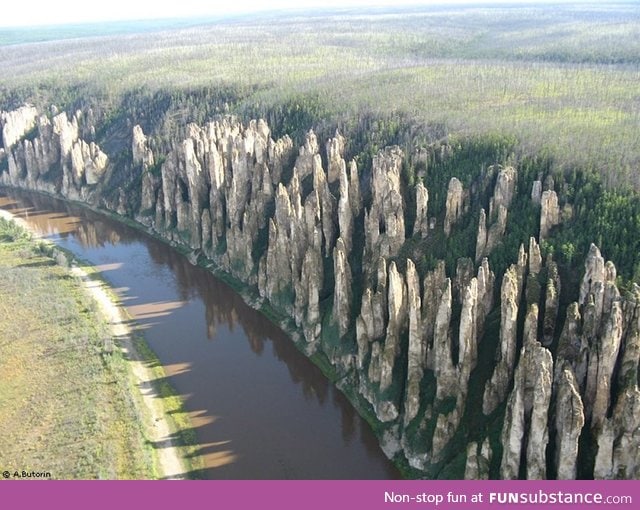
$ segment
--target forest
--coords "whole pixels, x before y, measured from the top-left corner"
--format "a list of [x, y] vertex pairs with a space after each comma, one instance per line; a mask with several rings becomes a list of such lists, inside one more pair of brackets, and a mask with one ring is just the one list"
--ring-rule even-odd
[[174, 30], [141, 28], [140, 32], [112, 37], [106, 26], [92, 38], [83, 33], [63, 32], [64, 39], [19, 45], [20, 37], [0, 33], [0, 97], [6, 109], [28, 100], [39, 106], [55, 104], [62, 109], [75, 109], [84, 101], [105, 117], [113, 117], [138, 101], [149, 112], [170, 108], [169, 121], [199, 121], [217, 112], [230, 111], [245, 118], [280, 116], [287, 119], [279, 127], [299, 136], [313, 125], [321, 123], [357, 131], [362, 118], [374, 118], [431, 128], [435, 137], [444, 133], [477, 134], [506, 134], [518, 138], [518, 150], [526, 154], [549, 152], [558, 168], [587, 167], [601, 173], [605, 182], [616, 187], [638, 187], [638, 77], [640, 54], [639, 12], [634, 2], [603, 4], [561, 4], [557, 6], [480, 5], [462, 9], [439, 7], [382, 10], [363, 13], [352, 11], [305, 13], [290, 17], [248, 17]]

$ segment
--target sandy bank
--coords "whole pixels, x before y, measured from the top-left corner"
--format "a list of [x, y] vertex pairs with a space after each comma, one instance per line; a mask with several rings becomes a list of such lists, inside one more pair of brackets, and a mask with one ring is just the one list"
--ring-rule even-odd
[[[187, 478], [188, 468], [182, 458], [181, 451], [173, 439], [174, 427], [162, 405], [162, 400], [153, 382], [156, 376], [144, 364], [134, 345], [130, 317], [124, 308], [120, 306], [113, 292], [104, 282], [93, 278], [83, 269], [78, 266], [74, 260], [70, 262], [70, 271], [82, 284], [84, 288], [98, 305], [100, 311], [111, 326], [112, 337], [118, 339], [118, 343], [128, 361], [134, 381], [140, 392], [140, 398], [133, 399], [138, 407], [138, 414], [143, 417], [143, 425], [146, 438], [153, 443], [163, 445], [155, 450], [160, 478], [177, 479]], [[0, 210], [0, 217], [14, 222], [33, 233], [34, 237], [40, 237], [29, 226], [27, 222], [5, 210]]]

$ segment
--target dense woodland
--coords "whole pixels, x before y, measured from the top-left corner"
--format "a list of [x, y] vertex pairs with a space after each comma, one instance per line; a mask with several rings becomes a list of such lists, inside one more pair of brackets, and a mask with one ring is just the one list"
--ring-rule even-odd
[[[58, 111], [83, 112], [84, 139], [97, 142], [115, 166], [128, 170], [115, 173], [110, 184], [113, 190], [139, 188], [143, 170], [132, 165], [131, 130], [140, 124], [156, 160], [148, 171], [159, 178], [165, 158], [187, 134], [187, 126], [231, 115], [243, 121], [265, 118], [275, 139], [289, 134], [298, 147], [312, 128], [321, 144], [339, 131], [345, 138], [344, 159], [357, 161], [365, 210], [371, 207], [372, 160], [387, 146], [398, 145], [403, 152], [401, 187], [407, 240], [392, 261], [403, 274], [411, 257], [421, 280], [444, 259], [448, 274], [454, 274], [460, 257], [474, 257], [479, 212], [489, 201], [490, 167], [515, 167], [518, 177], [504, 238], [488, 255], [490, 267], [500, 279], [519, 253], [517, 249], [539, 233], [539, 214], [531, 199], [531, 183], [538, 180], [557, 192], [563, 219], [540, 244], [543, 258], [557, 262], [562, 282], [560, 317], [564, 320], [566, 309], [578, 291], [591, 242], [617, 267], [617, 285], [624, 292], [640, 279], [640, 10], [636, 2], [579, 4], [393, 9], [370, 12], [342, 11], [279, 17], [224, 19], [175, 30], [145, 25], [145, 32], [121, 25], [117, 37], [106, 32], [90, 38], [68, 26], [51, 32], [40, 42], [31, 42], [28, 33], [0, 33], [0, 109], [11, 110], [28, 101], [52, 116]], [[427, 238], [412, 235], [416, 214], [416, 185], [421, 181], [429, 189], [429, 215], [443, 223], [448, 185], [453, 177], [477, 194], [450, 236], [438, 230]], [[363, 287], [362, 233], [356, 233], [349, 260], [353, 274], [353, 309], [359, 310]], [[460, 477], [461, 445], [455, 445], [449, 464], [435, 466], [429, 476]], [[494, 415], [487, 419], [468, 411], [495, 440], [502, 424]], [[268, 227], [258, 235], [256, 258], [267, 250]], [[485, 337], [495, 334], [499, 318], [495, 313], [488, 318]], [[282, 183], [290, 183], [295, 156], [284, 167]], [[325, 258], [324, 279], [334, 278], [332, 258]], [[323, 314], [329, 315], [333, 297], [323, 294]], [[140, 196], [130, 196], [130, 211], [140, 210]], [[433, 380], [424, 379], [425, 392], [433, 391]], [[493, 355], [494, 343], [484, 348], [485, 357]], [[562, 329], [557, 327], [553, 341], [556, 349]], [[498, 467], [494, 460], [491, 475], [497, 477]], [[327, 155], [321, 150], [324, 168], [328, 167]], [[476, 379], [484, 381], [489, 375], [476, 373]], [[1, 171], [6, 170], [7, 160], [0, 159]], [[433, 412], [445, 412], [449, 401]], [[311, 181], [300, 183], [308, 193]], [[346, 336], [356, 337], [353, 325]]]

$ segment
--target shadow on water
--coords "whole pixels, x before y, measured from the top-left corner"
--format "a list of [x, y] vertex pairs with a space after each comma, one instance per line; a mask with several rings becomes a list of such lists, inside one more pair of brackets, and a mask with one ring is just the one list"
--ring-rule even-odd
[[[194, 427], [176, 440], [187, 441], [206, 468], [191, 475], [202, 478], [399, 478], [398, 472], [382, 453], [370, 428], [357, 414], [344, 395], [335, 389], [318, 368], [300, 352], [282, 330], [247, 305], [237, 293], [206, 270], [192, 265], [184, 256], [148, 235], [78, 206], [39, 195], [11, 191], [11, 196], [0, 193], [0, 206], [22, 217], [41, 232], [99, 268], [133, 318], [127, 325], [142, 333], [157, 357], [150, 355], [142, 359], [150, 368], [162, 364], [166, 377], [156, 380], [159, 385], [168, 384], [180, 394]], [[166, 448], [167, 441], [151, 444], [155, 448]]]

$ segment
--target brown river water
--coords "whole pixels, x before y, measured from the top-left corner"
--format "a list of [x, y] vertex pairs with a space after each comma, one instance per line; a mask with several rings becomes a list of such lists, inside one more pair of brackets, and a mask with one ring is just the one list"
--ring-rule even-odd
[[294, 345], [284, 332], [246, 304], [236, 292], [205, 270], [190, 264], [186, 258], [165, 244], [143, 233], [81, 207], [36, 194], [0, 190], [0, 207], [22, 217], [39, 233], [97, 267], [115, 290], [163, 365], [169, 382], [182, 397], [189, 412], [197, 441], [197, 452], [206, 466], [200, 477], [212, 479], [380, 479], [399, 478], [399, 473], [381, 451], [371, 430], [346, 399]]

